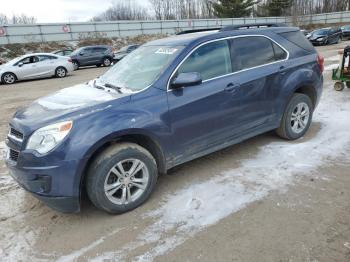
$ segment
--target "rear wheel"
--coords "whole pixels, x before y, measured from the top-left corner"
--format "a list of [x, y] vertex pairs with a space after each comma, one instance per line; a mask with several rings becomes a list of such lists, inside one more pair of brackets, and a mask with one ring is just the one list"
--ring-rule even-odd
[[62, 78], [66, 77], [67, 73], [67, 70], [63, 67], [58, 67], [55, 72], [56, 77], [58, 78]]
[[343, 91], [345, 87], [345, 84], [342, 82], [339, 81], [334, 84], [334, 89], [337, 91]]
[[107, 148], [92, 164], [87, 175], [87, 192], [90, 199], [96, 207], [113, 214], [123, 213], [131, 210], [137, 207], [146, 201], [152, 192], [156, 184], [158, 174], [156, 162], [152, 155], [145, 149], [136, 144], [130, 143], [121, 143]]
[[73, 63], [74, 70], [78, 70], [80, 66], [78, 61], [74, 60], [73, 60], [72, 64]]
[[17, 78], [15, 74], [11, 73], [4, 73], [2, 76], [1, 81], [5, 84], [14, 84], [16, 82]]
[[306, 95], [297, 93], [293, 95], [293, 96], [287, 106], [282, 119], [280, 127], [277, 130], [277, 134], [281, 137], [290, 140], [295, 140], [302, 137], [308, 130], [310, 126], [312, 119], [313, 109], [313, 105], [311, 99]]
[[109, 58], [107, 57], [103, 59], [103, 64], [106, 68], [107, 67], [111, 66], [112, 60]]

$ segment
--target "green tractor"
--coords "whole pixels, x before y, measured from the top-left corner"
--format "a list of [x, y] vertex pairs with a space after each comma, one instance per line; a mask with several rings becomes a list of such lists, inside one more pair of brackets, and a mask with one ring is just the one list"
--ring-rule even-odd
[[338, 54], [343, 55], [339, 67], [335, 69], [333, 69], [332, 76], [332, 80], [336, 81], [334, 85], [334, 89], [337, 91], [343, 91], [345, 87], [345, 84], [349, 89], [350, 87], [350, 46], [345, 47], [345, 48], [343, 52], [341, 50]]

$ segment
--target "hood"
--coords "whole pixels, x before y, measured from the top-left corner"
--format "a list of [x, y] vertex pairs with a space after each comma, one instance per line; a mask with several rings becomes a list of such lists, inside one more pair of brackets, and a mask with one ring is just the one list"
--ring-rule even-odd
[[323, 38], [328, 36], [325, 34], [311, 34], [309, 38], [311, 40], [315, 40], [319, 38]]
[[[120, 94], [116, 92], [108, 92], [104, 90], [98, 89], [88, 83], [86, 84], [81, 84], [68, 88], [63, 89], [50, 95], [39, 99], [32, 103], [32, 104], [17, 111], [12, 122], [19, 122], [23, 125], [33, 126], [56, 121], [67, 120], [64, 118], [69, 118], [71, 119], [106, 108], [111, 106], [110, 101], [125, 97], [125, 99], [130, 98], [130, 94]], [[120, 104], [126, 100], [121, 99]]]

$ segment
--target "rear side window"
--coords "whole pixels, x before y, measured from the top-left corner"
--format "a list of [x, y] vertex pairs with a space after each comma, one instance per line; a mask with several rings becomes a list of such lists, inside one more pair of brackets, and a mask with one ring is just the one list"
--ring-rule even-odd
[[93, 48], [93, 53], [102, 53], [106, 51], [107, 49], [106, 48], [96, 47], [97, 48]]
[[222, 40], [209, 43], [202, 46], [195, 50], [183, 63], [178, 70], [178, 73], [182, 73], [197, 72], [201, 74], [203, 80], [206, 80], [217, 77], [232, 73], [232, 66], [231, 62], [229, 45], [227, 40]]
[[[233, 40], [233, 51], [232, 49], [234, 60], [233, 62], [234, 66], [234, 71], [236, 71], [254, 67], [262, 65], [271, 63], [282, 59], [275, 59], [275, 52], [272, 41], [264, 37], [240, 37], [242, 38], [237, 38]], [[280, 50], [276, 47], [277, 52], [282, 53], [280, 52], [284, 50]], [[284, 54], [279, 54], [282, 56]]]
[[279, 46], [275, 43], [273, 41], [273, 47], [275, 55], [275, 59], [278, 61], [279, 60], [283, 60], [287, 58], [287, 53]]
[[300, 47], [305, 50], [311, 52], [315, 50], [314, 48], [308, 39], [299, 31], [293, 31], [291, 32], [286, 32], [278, 34], [280, 35], [289, 41]]

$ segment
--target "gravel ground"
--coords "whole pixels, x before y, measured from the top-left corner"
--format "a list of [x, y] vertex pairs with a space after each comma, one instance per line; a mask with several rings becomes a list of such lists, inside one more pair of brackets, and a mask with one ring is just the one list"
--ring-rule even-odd
[[[325, 87], [321, 103], [316, 112], [311, 130], [299, 141], [287, 142], [270, 133], [258, 137], [178, 167], [160, 178], [155, 192], [147, 203], [135, 210], [126, 214], [115, 216], [108, 215], [94, 208], [88, 201], [84, 201], [82, 212], [78, 214], [62, 214], [49, 209], [18, 186], [8, 174], [4, 162], [0, 159], [0, 261], [181, 261], [350, 261], [350, 178], [349, 173], [350, 153], [350, 90], [334, 92], [330, 79], [330, 70], [338, 61], [336, 54], [337, 49], [344, 46], [343, 44], [317, 48], [326, 58]], [[17, 108], [28, 104], [35, 99], [65, 87], [89, 80], [103, 73], [106, 68], [90, 68], [77, 71], [65, 79], [48, 79], [18, 83], [12, 86], [0, 86], [0, 141], [4, 141], [7, 130], [7, 123]], [[0, 142], [0, 152], [4, 147], [4, 143]]]

